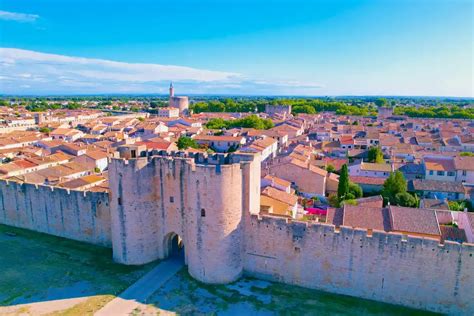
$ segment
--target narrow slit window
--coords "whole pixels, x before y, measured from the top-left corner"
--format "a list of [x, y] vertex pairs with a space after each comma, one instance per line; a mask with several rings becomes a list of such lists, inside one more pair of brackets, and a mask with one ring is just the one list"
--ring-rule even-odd
[[201, 217], [205, 217], [206, 216], [206, 212], [205, 209], [201, 209]]
[[120, 196], [118, 199], [118, 205], [122, 205], [122, 200]]
[[170, 196], [170, 203], [174, 203], [174, 197], [172, 196]]

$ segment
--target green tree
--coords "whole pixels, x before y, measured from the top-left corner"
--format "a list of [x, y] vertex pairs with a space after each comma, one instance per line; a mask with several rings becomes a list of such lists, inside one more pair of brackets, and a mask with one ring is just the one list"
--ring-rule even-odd
[[394, 199], [394, 203], [399, 206], [410, 207], [416, 207], [418, 203], [417, 199], [414, 196], [407, 192], [401, 192], [396, 194]]
[[461, 151], [460, 156], [469, 157], [474, 157], [474, 153], [470, 152], [462, 152]]
[[397, 205], [396, 195], [400, 193], [406, 193], [407, 189], [407, 183], [403, 175], [400, 171], [396, 171], [391, 173], [389, 177], [385, 180], [382, 191], [382, 195], [385, 200], [393, 204]]
[[294, 106], [292, 109], [292, 113], [296, 114], [299, 113], [315, 114], [316, 112], [316, 111], [313, 106], [307, 105], [297, 105], [299, 106]]
[[349, 194], [353, 194], [351, 195], [354, 196], [355, 199], [360, 198], [363, 196], [363, 191], [361, 187], [358, 184], [350, 182], [349, 185]]
[[387, 99], [383, 98], [379, 98], [375, 100], [375, 102], [376, 106], [380, 107], [384, 107], [387, 106], [388, 102]]
[[339, 201], [337, 195], [333, 194], [331, 194], [328, 198], [328, 204], [333, 207], [339, 207]]
[[208, 121], [205, 126], [209, 129], [218, 129], [227, 128], [229, 124], [228, 125], [228, 121], [226, 121], [221, 118], [215, 118]]
[[347, 196], [349, 193], [349, 177], [347, 164], [344, 164], [341, 169], [341, 170], [337, 192], [337, 196], [339, 201], [343, 201]]
[[347, 205], [345, 204], [357, 206], [358, 204], [357, 200], [353, 199], [348, 199], [346, 200], [345, 200], [340, 204]]
[[50, 133], [51, 131], [51, 129], [47, 127], [41, 127], [40, 129], [39, 127], [39, 132], [44, 133]]
[[327, 172], [334, 173], [335, 173], [336, 169], [335, 168], [332, 164], [328, 164], [326, 167]]
[[375, 147], [371, 147], [368, 152], [368, 160], [369, 162], [378, 163], [383, 163], [385, 162], [383, 156], [382, 149], [381, 151], [380, 147], [374, 146]]
[[464, 207], [464, 205], [459, 201], [448, 201], [449, 209], [452, 211], [463, 211]]
[[67, 108], [71, 110], [78, 109], [82, 107], [79, 103], [75, 102], [70, 102], [72, 103], [68, 103]]
[[195, 140], [189, 137], [183, 136], [178, 139], [177, 144], [178, 149], [183, 150], [184, 150], [191, 147], [192, 148], [199, 148], [199, 146]]

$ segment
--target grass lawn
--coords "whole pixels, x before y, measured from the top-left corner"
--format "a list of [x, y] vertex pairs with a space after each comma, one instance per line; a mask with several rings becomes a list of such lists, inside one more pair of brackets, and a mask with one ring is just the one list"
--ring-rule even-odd
[[216, 314], [221, 315], [366, 315], [425, 315], [429, 314], [422, 311], [341, 295], [337, 295], [299, 287], [259, 280], [247, 277], [228, 285], [210, 285], [199, 282], [191, 278], [184, 268], [169, 281], [148, 300], [148, 305], [143, 311], [136, 311], [136, 315], [150, 314], [154, 307], [160, 309], [160, 315], [165, 311], [169, 311], [184, 315]]
[[[86, 297], [81, 302], [54, 314], [61, 315], [90, 315], [116, 296], [153, 267], [156, 263], [138, 267], [121, 265], [113, 262], [111, 249], [105, 248], [17, 228], [0, 225], [0, 306], [5, 306]], [[26, 306], [19, 312], [28, 312], [28, 306]]]
[[[120, 265], [113, 262], [111, 249], [104, 248], [16, 228], [0, 225], [0, 307], [0, 315], [36, 315], [41, 314], [50, 316], [69, 315], [67, 316], [91, 315], [151, 269], [156, 263], [138, 267]], [[228, 285], [210, 285], [199, 282], [190, 277], [186, 269], [182, 269], [149, 298], [146, 303], [133, 311], [132, 315], [166, 315], [170, 314], [193, 315], [333, 315], [420, 315], [427, 313], [402, 307], [307, 289], [299, 287], [259, 280], [247, 277]], [[60, 305], [61, 299], [80, 298], [65, 305]], [[44, 302], [39, 308], [37, 302]]]

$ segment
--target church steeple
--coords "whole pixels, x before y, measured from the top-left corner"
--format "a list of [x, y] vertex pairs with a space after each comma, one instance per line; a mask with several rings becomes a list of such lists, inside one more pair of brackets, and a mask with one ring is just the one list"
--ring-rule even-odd
[[173, 97], [174, 95], [174, 88], [172, 82], [170, 84], [169, 91], [170, 97]]

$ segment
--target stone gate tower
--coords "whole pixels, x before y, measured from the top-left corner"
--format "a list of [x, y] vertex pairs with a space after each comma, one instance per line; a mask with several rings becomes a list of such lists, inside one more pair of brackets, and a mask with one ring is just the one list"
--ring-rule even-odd
[[112, 233], [114, 260], [126, 264], [142, 264], [158, 259], [166, 258], [170, 251], [170, 238], [178, 234], [182, 239], [185, 249], [185, 259], [190, 275], [201, 281], [209, 283], [226, 283], [234, 281], [241, 276], [244, 264], [244, 212], [259, 213], [260, 164], [258, 156], [237, 154], [206, 156], [201, 154], [190, 156], [180, 153], [171, 156], [163, 155], [126, 160], [120, 159], [113, 159], [109, 167], [110, 189], [112, 216]]

